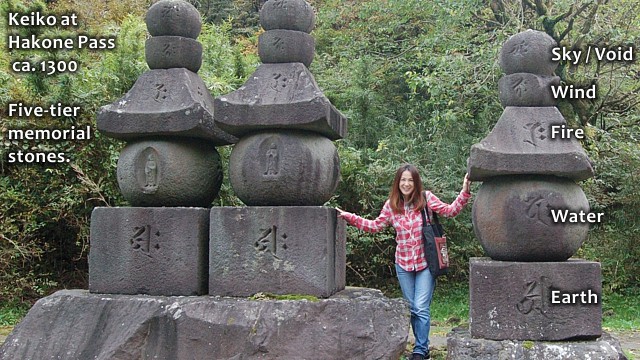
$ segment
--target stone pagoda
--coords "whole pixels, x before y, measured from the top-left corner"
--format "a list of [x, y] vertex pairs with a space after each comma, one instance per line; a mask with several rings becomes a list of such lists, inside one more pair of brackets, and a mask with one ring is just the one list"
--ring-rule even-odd
[[326, 297], [345, 287], [346, 241], [345, 224], [337, 219], [336, 210], [320, 206], [331, 198], [338, 184], [340, 173], [338, 153], [332, 141], [343, 138], [346, 132], [346, 119], [329, 101], [320, 90], [308, 68], [314, 56], [315, 42], [310, 33], [316, 20], [312, 7], [305, 0], [270, 0], [265, 3], [260, 14], [260, 22], [265, 31], [259, 36], [258, 51], [262, 63], [243, 86], [232, 93], [215, 98], [215, 121], [217, 126], [240, 139], [233, 149], [229, 163], [230, 181], [235, 193], [248, 207], [236, 208], [224, 207], [211, 209], [212, 224], [211, 233], [209, 293], [213, 295], [247, 296], [262, 291], [279, 294], [294, 293]]
[[[552, 49], [558, 45], [551, 37], [539, 31], [528, 30], [513, 36], [506, 41], [500, 53], [500, 65], [505, 74], [499, 81], [499, 95], [504, 111], [490, 134], [471, 148], [468, 170], [470, 180], [483, 181], [473, 205], [472, 216], [475, 234], [489, 258], [470, 258], [470, 331], [454, 330], [448, 339], [449, 359], [489, 359], [506, 358], [529, 359], [564, 359], [585, 358], [585, 354], [603, 359], [617, 359], [621, 349], [615, 340], [602, 332], [601, 277], [600, 263], [571, 258], [588, 236], [589, 222], [568, 222], [572, 214], [588, 214], [590, 210], [585, 194], [576, 182], [593, 176], [593, 168], [576, 138], [558, 136], [568, 125], [556, 106], [551, 87], [560, 85], [560, 79], [552, 74], [558, 65], [550, 60]], [[567, 296], [576, 301], [566, 302]]]

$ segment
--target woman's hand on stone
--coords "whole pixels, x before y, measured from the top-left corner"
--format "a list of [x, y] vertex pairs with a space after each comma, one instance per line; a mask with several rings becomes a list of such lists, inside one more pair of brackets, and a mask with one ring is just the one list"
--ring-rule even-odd
[[338, 212], [338, 218], [344, 218], [342, 219], [346, 218], [346, 214], [348, 213], [343, 210], [337, 207], [335, 208]]
[[462, 190], [467, 193], [470, 193], [470, 187], [472, 183], [468, 178], [468, 173], [466, 173], [463, 182], [463, 186]]

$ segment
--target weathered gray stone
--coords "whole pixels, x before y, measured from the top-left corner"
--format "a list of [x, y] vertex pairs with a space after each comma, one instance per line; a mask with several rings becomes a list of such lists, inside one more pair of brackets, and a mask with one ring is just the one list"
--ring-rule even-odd
[[338, 185], [340, 174], [340, 164], [336, 147], [329, 139], [317, 134], [306, 132], [278, 132], [273, 131], [256, 133], [242, 138], [233, 148], [229, 163], [229, 173], [230, 181], [235, 193], [245, 204], [253, 206], [280, 205], [321, 205], [330, 199]]
[[385, 298], [379, 290], [351, 288], [328, 299], [316, 301], [300, 300], [286, 301], [209, 297], [164, 297], [90, 294], [82, 290], [60, 291], [37, 302], [0, 348], [0, 360], [76, 359], [114, 360], [165, 359], [177, 360], [206, 359], [327, 359], [390, 359], [398, 359], [406, 346], [408, 330], [408, 310], [403, 300]]
[[263, 63], [290, 63], [297, 62], [302, 63], [309, 68], [314, 56], [315, 46], [315, 39], [310, 35], [301, 31], [285, 30], [269, 30], [259, 35], [258, 47], [258, 51], [260, 59]]
[[150, 140], [140, 140], [129, 143], [122, 151], [118, 160], [117, 171], [118, 184], [123, 195], [132, 206], [194, 206], [205, 207], [209, 206], [220, 190], [223, 174], [219, 154], [213, 145], [204, 140], [194, 139], [179, 139], [173, 140], [158, 139]]
[[522, 73], [531, 73], [541, 75], [552, 75], [557, 67], [558, 63], [552, 60], [552, 49], [557, 46], [555, 40], [544, 32], [533, 30], [526, 30], [510, 37], [503, 46], [500, 53], [500, 65], [502, 69], [506, 74]]
[[523, 176], [497, 177], [484, 182], [480, 188], [473, 204], [472, 217], [475, 234], [487, 254], [494, 260], [517, 261], [562, 261], [568, 259], [576, 252], [588, 235], [589, 223], [554, 222], [553, 212], [565, 211], [589, 213], [589, 203], [582, 189], [571, 180], [550, 176]]
[[307, 67], [300, 63], [288, 63], [284, 64], [262, 64], [241, 88], [229, 94], [215, 98], [215, 116], [216, 124], [222, 129], [235, 136], [239, 137], [254, 131], [269, 129], [304, 130], [316, 132], [334, 140], [340, 139], [346, 136], [347, 121], [345, 117], [332, 105], [319, 88]]
[[188, 38], [180, 36], [158, 36], [147, 39], [145, 46], [145, 55], [146, 61], [150, 69], [158, 69], [185, 68], [195, 73], [200, 69], [202, 62], [202, 46], [198, 41]]
[[521, 174], [539, 174], [566, 177], [576, 180], [583, 180], [593, 176], [593, 169], [586, 154], [574, 136], [567, 139], [561, 139], [557, 134], [555, 139], [551, 139], [551, 126], [556, 125], [566, 125], [566, 121], [556, 107], [516, 107], [510, 106], [505, 108], [504, 112], [488, 136], [480, 142], [472, 146], [468, 166], [469, 179], [473, 181], [483, 181], [495, 176]]
[[266, 30], [283, 29], [299, 31], [310, 33], [315, 25], [315, 15], [312, 7], [305, 0], [270, 0], [264, 4], [260, 12], [260, 24]]
[[[470, 258], [470, 332], [473, 337], [496, 340], [522, 340], [551, 341], [574, 339], [592, 339], [601, 336], [602, 302], [601, 275], [600, 263], [576, 259], [560, 262], [510, 262], [496, 261], [485, 258]], [[554, 303], [555, 300], [565, 301], [565, 294], [580, 294], [574, 304]]]
[[517, 73], [502, 77], [499, 81], [498, 86], [500, 99], [502, 106], [540, 107], [549, 106], [555, 106], [557, 101], [553, 96], [551, 89], [552, 85], [556, 86], [560, 84], [560, 78], [556, 76], [543, 76], [527, 73]]
[[163, 0], [157, 2], [148, 9], [145, 19], [149, 33], [153, 36], [181, 36], [196, 39], [201, 31], [201, 20], [200, 15], [196, 8], [187, 1], [177, 0]]
[[[89, 254], [89, 290], [94, 293], [125, 294], [175, 295], [200, 295], [207, 294], [209, 209], [199, 208], [111, 208], [97, 207], [92, 213], [90, 234], [91, 248]], [[54, 333], [57, 337], [63, 333]]]
[[526, 360], [566, 360], [589, 359], [612, 360], [627, 360], [622, 350], [619, 341], [605, 332], [602, 337], [595, 340], [585, 341], [559, 342], [518, 341], [506, 340], [500, 341], [472, 338], [466, 329], [456, 328], [447, 335], [447, 360], [505, 360], [509, 359]]
[[261, 292], [277, 294], [303, 294], [321, 297], [327, 297], [345, 287], [346, 248], [345, 221], [337, 219], [336, 209], [321, 207], [217, 207], [211, 209], [209, 293], [213, 295], [236, 296], [248, 296]]
[[197, 74], [182, 68], [149, 70], [140, 76], [132, 88], [125, 96], [111, 104], [101, 107], [97, 117], [97, 123], [98, 129], [107, 136], [120, 139], [134, 139], [146, 136], [166, 135], [188, 137], [203, 138], [209, 140], [215, 145], [228, 145], [236, 142], [237, 138], [226, 133], [215, 125], [213, 120], [213, 100], [206, 86]]

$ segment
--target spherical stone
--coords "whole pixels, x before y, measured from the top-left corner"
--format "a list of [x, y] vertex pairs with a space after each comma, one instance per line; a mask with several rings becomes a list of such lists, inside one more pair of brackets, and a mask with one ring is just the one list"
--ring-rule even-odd
[[299, 31], [310, 33], [314, 27], [315, 23], [315, 15], [312, 7], [305, 0], [270, 0], [264, 4], [260, 12], [260, 24], [266, 30], [283, 29]]
[[558, 45], [552, 37], [543, 32], [532, 30], [528, 30], [512, 36], [506, 41], [501, 50], [499, 57], [502, 70], [507, 74], [520, 73], [530, 73], [542, 75], [552, 75], [558, 64], [557, 62], [551, 60], [552, 56], [552, 49]]
[[145, 20], [149, 33], [153, 36], [181, 36], [189, 38], [196, 39], [200, 33], [202, 25], [200, 15], [197, 9], [188, 2], [180, 0], [163, 0], [156, 3], [150, 7], [146, 15]]
[[120, 190], [127, 201], [133, 206], [166, 206], [205, 207], [209, 206], [219, 191], [222, 181], [222, 172], [220, 158], [216, 148], [207, 141], [195, 139], [171, 140], [154, 140], [131, 141], [121, 152], [117, 167], [117, 177]]
[[574, 254], [588, 235], [589, 223], [567, 223], [554, 222], [553, 212], [565, 210], [589, 213], [589, 204], [583, 191], [574, 181], [553, 176], [501, 176], [484, 182], [480, 188], [473, 205], [472, 216], [475, 233], [486, 253], [494, 260], [511, 261], [564, 261]]
[[312, 36], [304, 32], [289, 30], [269, 30], [260, 35], [258, 40], [258, 50], [260, 58], [263, 63], [287, 63], [300, 62], [309, 67], [313, 59], [315, 50], [315, 41]]
[[551, 86], [558, 86], [560, 83], [560, 78], [556, 76], [545, 76], [528, 73], [517, 73], [503, 76], [499, 81], [498, 85], [500, 101], [503, 107], [511, 106], [524, 107], [542, 107], [555, 106], [557, 102], [552, 93]]
[[258, 133], [242, 138], [234, 147], [230, 156], [229, 167], [230, 182], [237, 196], [246, 204], [252, 206], [313, 206], [322, 205], [331, 198], [338, 184], [340, 171], [339, 160], [337, 150], [332, 142], [323, 136], [308, 132], [299, 132], [293, 131], [285, 133], [271, 131]]
[[147, 39], [145, 46], [145, 57], [150, 69], [158, 69], [185, 68], [195, 73], [200, 69], [202, 62], [202, 45], [196, 40], [180, 36], [158, 36]]

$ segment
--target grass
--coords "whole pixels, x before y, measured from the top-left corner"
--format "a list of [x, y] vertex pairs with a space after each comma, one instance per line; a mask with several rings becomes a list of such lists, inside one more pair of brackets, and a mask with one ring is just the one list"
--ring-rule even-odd
[[26, 304], [14, 304], [0, 303], [0, 327], [7, 327], [16, 325], [26, 314], [28, 312], [29, 308]]
[[640, 291], [636, 289], [635, 291], [628, 290], [615, 293], [611, 293], [603, 295], [603, 327], [607, 330], [636, 330], [640, 329]]

